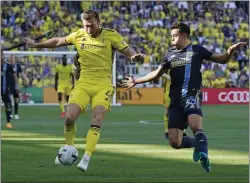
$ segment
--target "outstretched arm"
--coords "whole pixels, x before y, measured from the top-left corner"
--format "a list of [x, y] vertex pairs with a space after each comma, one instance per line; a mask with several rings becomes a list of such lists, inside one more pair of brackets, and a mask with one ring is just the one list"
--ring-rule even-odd
[[122, 81], [122, 85], [123, 87], [127, 87], [126, 91], [127, 90], [128, 90], [133, 87], [137, 84], [140, 84], [152, 81], [157, 79], [161, 77], [166, 70], [167, 69], [164, 69], [161, 65], [157, 68], [158, 69], [151, 72], [145, 76], [142, 77], [135, 80], [131, 77], [126, 76], [126, 80], [124, 80]]
[[68, 45], [65, 40], [65, 37], [55, 37], [50, 39], [37, 43], [33, 40], [29, 38], [23, 38], [23, 40], [26, 44], [28, 47], [35, 48], [54, 48]]
[[234, 51], [240, 47], [244, 46], [248, 43], [244, 42], [240, 42], [238, 43], [233, 45], [229, 47], [229, 48], [226, 53], [222, 54], [213, 54], [210, 59], [212, 61], [216, 63], [224, 64], [228, 62]]
[[128, 47], [124, 49], [125, 50], [120, 51], [132, 61], [137, 62], [143, 62], [144, 58], [144, 54], [140, 53], [136, 53], [132, 48]]

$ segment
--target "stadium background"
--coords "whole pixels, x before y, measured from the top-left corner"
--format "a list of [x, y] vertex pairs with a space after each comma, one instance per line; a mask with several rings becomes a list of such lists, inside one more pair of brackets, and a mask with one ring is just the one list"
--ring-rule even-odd
[[[143, 106], [124, 106], [114, 109], [106, 118], [107, 123], [102, 135], [98, 151], [89, 173], [83, 179], [74, 168], [60, 170], [52, 166], [54, 156], [59, 147], [63, 144], [62, 122], [59, 118], [59, 108], [46, 106], [38, 107], [20, 107], [21, 121], [13, 121], [14, 127], [13, 131], [2, 130], [2, 180], [6, 182], [15, 181], [34, 181], [41, 182], [62, 181], [150, 181], [178, 181], [199, 182], [203, 181], [230, 182], [246, 182], [248, 178], [248, 122], [249, 108], [245, 105], [218, 105], [204, 106], [205, 115], [204, 126], [210, 140], [212, 164], [215, 170], [211, 176], [202, 174], [200, 167], [193, 165], [190, 159], [191, 155], [191, 150], [176, 151], [171, 149], [163, 138], [163, 130], [162, 119], [164, 111], [163, 106], [150, 106], [146, 104], [163, 104], [163, 93], [161, 80], [140, 86], [126, 93], [119, 86], [119, 81], [126, 75], [137, 77], [149, 72], [157, 66], [170, 45], [170, 26], [173, 21], [183, 21], [189, 24], [192, 30], [191, 39], [194, 44], [199, 44], [216, 53], [223, 53], [231, 45], [239, 41], [249, 41], [249, 2], [229, 2], [225, 1], [217, 2], [166, 2], [154, 1], [150, 2], [124, 1], [103, 2], [35, 1], [1, 1], [1, 45], [6, 50], [15, 51], [53, 51], [50, 49], [33, 49], [22, 46], [21, 39], [26, 36], [43, 40], [53, 36], [64, 36], [82, 27], [80, 16], [81, 12], [87, 9], [96, 9], [100, 14], [102, 26], [116, 29], [137, 52], [142, 52], [147, 55], [143, 63], [133, 64], [121, 54], [117, 54], [117, 101], [126, 104], [144, 104]], [[219, 104], [249, 104], [249, 47], [244, 47], [235, 53], [227, 65], [214, 64], [204, 60], [202, 67], [203, 76], [204, 98], [213, 101], [204, 103]], [[17, 59], [30, 80], [29, 86], [24, 88], [21, 79], [21, 102], [26, 103], [56, 103], [57, 99], [54, 86], [55, 65], [60, 62], [60, 58], [45, 56], [28, 55], [30, 56]], [[86, 131], [90, 117], [90, 111], [80, 119], [86, 123], [79, 123], [78, 131]], [[74, 51], [74, 47], [63, 47], [52, 50], [61, 51]], [[78, 136], [77, 143], [83, 143], [83, 138]], [[136, 135], [130, 133], [131, 128], [137, 131]], [[194, 175], [190, 175], [187, 170], [192, 171]], [[79, 151], [85, 147], [79, 145]], [[65, 177], [65, 172], [72, 174]], [[70, 57], [67, 62], [72, 63]], [[219, 95], [223, 98], [219, 101]], [[118, 133], [114, 133], [117, 129]]]

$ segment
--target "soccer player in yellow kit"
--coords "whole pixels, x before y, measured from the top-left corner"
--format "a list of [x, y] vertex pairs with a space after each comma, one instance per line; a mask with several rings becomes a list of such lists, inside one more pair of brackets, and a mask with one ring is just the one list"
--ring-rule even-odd
[[61, 110], [61, 118], [65, 118], [65, 114], [64, 104], [62, 98], [63, 94], [66, 102], [68, 102], [70, 93], [72, 89], [74, 86], [74, 82], [73, 65], [69, 64], [67, 64], [67, 59], [66, 55], [63, 55], [62, 59], [62, 63], [57, 65], [56, 67], [55, 84], [55, 90], [57, 91], [59, 106]]
[[[99, 14], [93, 10], [87, 10], [80, 15], [83, 23], [83, 28], [65, 37], [53, 38], [36, 44], [33, 39], [25, 38], [23, 40], [29, 47], [42, 48], [53, 48], [70, 45], [75, 45], [79, 56], [78, 62], [75, 63], [76, 68], [79, 72], [79, 78], [76, 82], [75, 86], [70, 95], [69, 102], [66, 114], [64, 131], [66, 143], [68, 145], [74, 145], [74, 140], [76, 128], [75, 123], [76, 119], [81, 113], [86, 111], [88, 104], [91, 103], [92, 111], [92, 119], [89, 131], [86, 137], [86, 145], [85, 152], [77, 167], [83, 171], [87, 170], [90, 159], [99, 139], [103, 119], [106, 112], [110, 110], [113, 95], [115, 91], [111, 81], [112, 75], [112, 70], [113, 54], [116, 49], [133, 61], [141, 62], [144, 58], [144, 54], [138, 53], [138, 54], [128, 46], [121, 35], [116, 32], [118, 31], [102, 28], [100, 25], [100, 21]], [[55, 162], [56, 164], [60, 164], [59, 160], [57, 155]]]

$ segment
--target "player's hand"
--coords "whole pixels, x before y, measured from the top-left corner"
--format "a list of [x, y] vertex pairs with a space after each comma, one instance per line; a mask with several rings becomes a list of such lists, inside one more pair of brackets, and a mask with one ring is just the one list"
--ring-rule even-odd
[[144, 60], [145, 55], [141, 53], [137, 54], [136, 54], [131, 57], [131, 60], [134, 62], [143, 62]]
[[35, 48], [36, 46], [36, 45], [35, 41], [29, 38], [24, 38], [22, 39], [26, 44], [27, 46], [31, 48]]
[[228, 48], [227, 53], [230, 55], [237, 49], [246, 45], [247, 45], [247, 42], [240, 42], [238, 43], [233, 45]]
[[129, 90], [130, 89], [136, 85], [135, 80], [131, 77], [125, 76], [126, 79], [124, 80], [122, 80], [122, 87], [127, 87], [125, 91]]

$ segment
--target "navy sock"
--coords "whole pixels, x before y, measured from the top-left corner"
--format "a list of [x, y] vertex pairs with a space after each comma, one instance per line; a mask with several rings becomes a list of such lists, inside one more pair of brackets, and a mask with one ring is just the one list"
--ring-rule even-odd
[[5, 110], [7, 123], [9, 123], [11, 119], [10, 117], [11, 113], [11, 108], [10, 110], [11, 104], [12, 103], [4, 103], [5, 105]]
[[10, 109], [9, 108], [10, 112], [10, 115], [14, 114], [11, 112], [13, 112], [12, 103], [12, 102], [9, 103], [10, 107], [9, 105]]
[[188, 148], [195, 147], [196, 141], [197, 140], [193, 137], [185, 136], [183, 136], [182, 143], [180, 148]]
[[18, 113], [18, 111], [19, 103], [16, 102], [14, 103], [15, 115], [19, 114]]
[[207, 155], [208, 153], [208, 147], [207, 138], [204, 131], [202, 129], [198, 129], [198, 130], [194, 132], [194, 134], [196, 141], [196, 149], [195, 149], [197, 153], [202, 152], [206, 153]]

